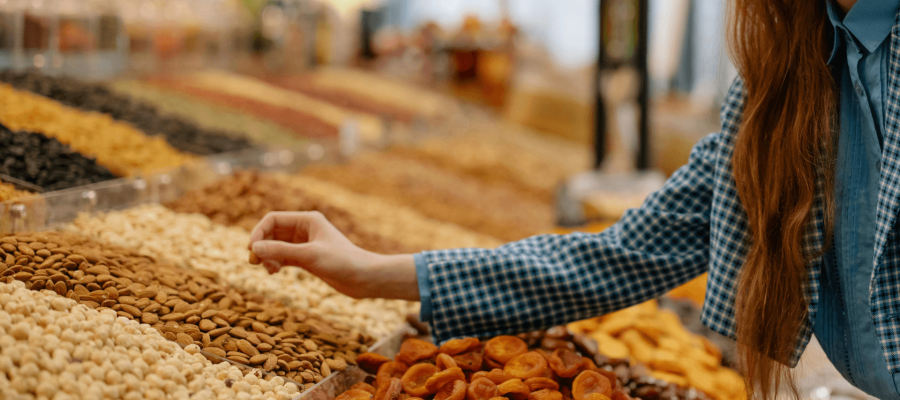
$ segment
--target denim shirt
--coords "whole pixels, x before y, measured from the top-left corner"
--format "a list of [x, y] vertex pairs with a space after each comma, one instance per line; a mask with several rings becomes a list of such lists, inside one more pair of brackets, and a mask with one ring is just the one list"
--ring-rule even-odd
[[820, 309], [814, 324], [814, 331], [830, 360], [846, 379], [865, 392], [882, 399], [900, 399], [900, 374], [891, 374], [887, 368], [870, 309], [870, 286], [874, 265], [876, 207], [878, 197], [884, 125], [884, 96], [887, 82], [890, 36], [898, 6], [898, 0], [859, 0], [842, 20], [840, 10], [829, 0], [829, 17], [834, 27], [835, 42], [830, 61], [840, 88], [840, 133], [835, 171], [835, 213], [834, 238], [822, 270], [820, 292]]

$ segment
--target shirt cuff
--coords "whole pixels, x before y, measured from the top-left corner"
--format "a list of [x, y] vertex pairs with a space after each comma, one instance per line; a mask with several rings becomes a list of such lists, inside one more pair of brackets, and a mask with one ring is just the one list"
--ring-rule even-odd
[[418, 252], [414, 257], [420, 301], [421, 302], [419, 319], [421, 323], [431, 324], [432, 313], [432, 309], [429, 277], [427, 265], [424, 254]]

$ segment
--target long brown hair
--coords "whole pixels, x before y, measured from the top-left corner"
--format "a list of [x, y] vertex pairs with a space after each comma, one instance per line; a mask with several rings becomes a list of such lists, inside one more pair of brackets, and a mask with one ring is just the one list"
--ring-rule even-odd
[[[807, 278], [806, 266], [814, 255], [804, 251], [803, 241], [816, 199], [817, 190], [823, 191], [827, 210], [830, 210], [834, 151], [833, 134], [836, 109], [834, 79], [827, 63], [831, 35], [826, 10], [826, 0], [734, 0], [730, 7], [729, 39], [733, 60], [744, 82], [745, 108], [732, 159], [737, 191], [746, 211], [750, 234], [749, 250], [740, 280], [736, 301], [736, 331], [739, 360], [753, 398], [772, 399], [779, 388], [786, 387], [796, 399], [797, 393], [790, 371], [784, 363], [789, 361], [794, 351], [800, 330], [808, 316], [804, 285]], [[817, 178], [825, 184], [817, 187]], [[826, 219], [830, 230], [830, 214]]]

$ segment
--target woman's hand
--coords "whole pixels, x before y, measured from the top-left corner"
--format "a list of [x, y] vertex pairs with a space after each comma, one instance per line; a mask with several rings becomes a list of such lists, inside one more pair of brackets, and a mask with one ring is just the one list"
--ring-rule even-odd
[[340, 292], [355, 298], [377, 297], [410, 300], [419, 300], [415, 263], [412, 255], [383, 255], [367, 251], [354, 245], [319, 212], [271, 212], [266, 215], [251, 232], [250, 249], [259, 258], [270, 273], [275, 273], [283, 266], [298, 266], [319, 277]]

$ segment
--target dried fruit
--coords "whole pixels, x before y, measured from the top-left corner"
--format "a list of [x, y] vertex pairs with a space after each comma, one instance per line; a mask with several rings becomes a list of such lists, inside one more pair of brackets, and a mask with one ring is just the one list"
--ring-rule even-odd
[[465, 381], [465, 375], [461, 369], [457, 367], [438, 372], [426, 381], [426, 386], [429, 391], [435, 392], [441, 389], [444, 385], [457, 380]]
[[435, 392], [427, 389], [426, 383], [430, 377], [441, 371], [438, 367], [431, 364], [423, 363], [411, 366], [402, 377], [401, 380], [403, 387], [406, 393], [412, 396], [423, 397], [433, 394]]
[[443, 354], [447, 354], [451, 356], [462, 353], [471, 351], [480, 346], [480, 341], [476, 338], [467, 337], [469, 338], [455, 339], [449, 340], [439, 347], [438, 352]]
[[366, 391], [372, 394], [372, 395], [376, 394], [377, 390], [375, 387], [365, 382], [359, 382], [355, 384], [349, 389], [358, 389]]
[[550, 367], [558, 376], [565, 378], [570, 378], [576, 376], [581, 370], [584, 364], [583, 358], [572, 350], [566, 349], [556, 349], [549, 358], [548, 361]]
[[544, 376], [548, 369], [547, 361], [542, 354], [533, 351], [522, 354], [508, 361], [504, 367], [504, 371], [515, 378], [523, 380], [525, 379]]
[[488, 400], [494, 397], [498, 396], [499, 392], [496, 384], [488, 378], [481, 378], [475, 379], [473, 378], [467, 389], [466, 400]]
[[392, 361], [382, 364], [379, 368], [376, 375], [376, 387], [380, 390], [384, 386], [389, 384], [393, 378], [401, 378], [408, 369], [407, 365], [399, 362]]
[[585, 396], [584, 400], [611, 400], [610, 397], [600, 393], [592, 393]]
[[435, 365], [441, 370], [445, 370], [450, 368], [454, 368], [458, 367], [456, 361], [449, 355], [442, 353], [437, 355], [435, 361]]
[[383, 385], [379, 386], [377, 391], [372, 400], [397, 400], [401, 396], [402, 392], [402, 384], [400, 378], [391, 378], [390, 381]]
[[482, 355], [481, 351], [475, 351], [467, 353], [456, 355], [453, 358], [459, 368], [470, 371], [477, 371], [481, 370], [482, 364]]
[[526, 396], [531, 392], [528, 387], [521, 379], [513, 379], [502, 383], [498, 385], [498, 392], [503, 395], [514, 394]]
[[572, 395], [574, 400], [592, 400], [587, 398], [588, 395], [594, 393], [598, 393], [608, 397], [612, 395], [612, 386], [609, 380], [604, 376], [594, 371], [584, 371], [577, 376], [573, 382], [572, 387]]
[[529, 346], [522, 340], [513, 336], [498, 336], [489, 340], [485, 343], [484, 352], [485, 356], [490, 359], [504, 365], [512, 359], [527, 352]]
[[523, 382], [529, 387], [529, 390], [533, 392], [544, 389], [551, 389], [555, 391], [558, 391], [560, 387], [559, 383], [552, 379], [543, 377], [538, 377], [534, 378], [529, 378]]
[[419, 361], [432, 358], [437, 353], [438, 349], [434, 344], [417, 339], [408, 339], [403, 342], [397, 355], [395, 358], [396, 361], [404, 363], [408, 365], [412, 365]]
[[440, 390], [434, 395], [434, 400], [463, 400], [466, 396], [467, 383], [463, 380], [456, 380], [442, 386]]
[[363, 390], [357, 389], [350, 389], [341, 394], [334, 399], [337, 400], [370, 400], [373, 398], [373, 394]]
[[563, 400], [563, 396], [562, 393], [556, 390], [548, 389], [543, 389], [536, 391], [534, 391], [528, 395], [527, 400]]

